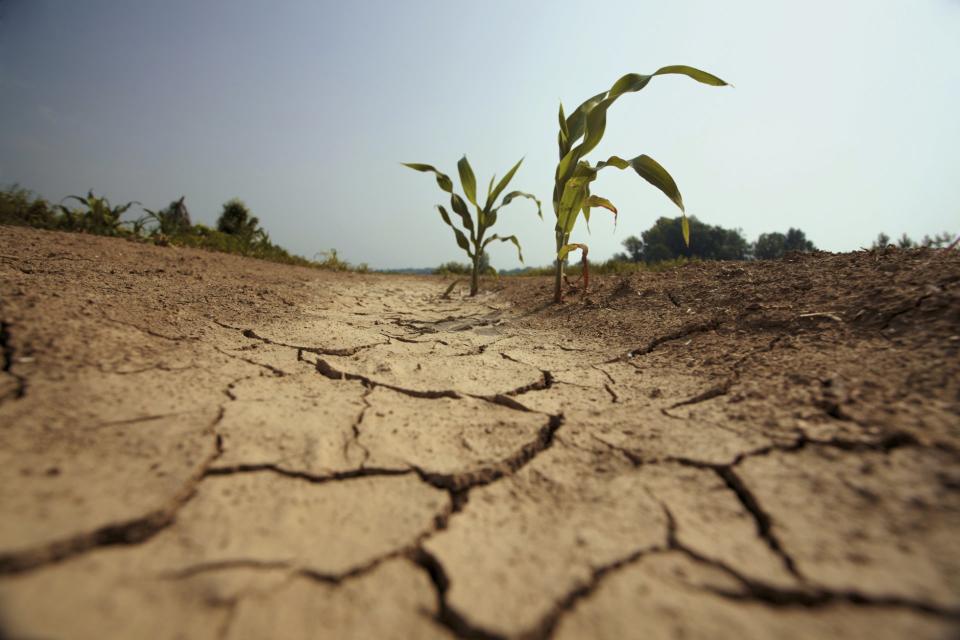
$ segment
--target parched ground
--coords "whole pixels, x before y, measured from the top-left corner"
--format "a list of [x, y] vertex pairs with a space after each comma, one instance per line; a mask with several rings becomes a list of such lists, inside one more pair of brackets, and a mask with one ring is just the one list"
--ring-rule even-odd
[[593, 292], [553, 307], [546, 279], [502, 279], [473, 301], [438, 279], [327, 273], [190, 250], [140, 245], [119, 240], [0, 227], [0, 638], [870, 638], [956, 638], [960, 624], [960, 253], [922, 250], [803, 256], [772, 263], [694, 264], [670, 272], [595, 279]]

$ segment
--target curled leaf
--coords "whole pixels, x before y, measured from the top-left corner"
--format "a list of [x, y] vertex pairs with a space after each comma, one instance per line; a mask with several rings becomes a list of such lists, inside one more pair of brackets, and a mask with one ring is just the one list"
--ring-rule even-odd
[[524, 263], [521, 247], [519, 242], [515, 235], [502, 237], [495, 234], [483, 242], [483, 248], [486, 248], [487, 245], [496, 240], [503, 242], [511, 241], [516, 246], [518, 253], [518, 257], [521, 263]]
[[571, 251], [579, 249], [585, 258], [589, 250], [588, 246], [586, 244], [578, 243], [571, 243], [565, 245], [558, 251], [557, 256], [558, 260], [564, 260]]
[[532, 194], [520, 191], [513, 191], [505, 195], [498, 209], [509, 204], [516, 198], [521, 197], [533, 200], [536, 203], [538, 216], [542, 219], [542, 205], [539, 199]]
[[420, 163], [400, 163], [407, 167], [422, 172], [433, 172], [436, 176], [437, 182], [441, 189], [448, 193], [453, 193], [453, 184], [451, 179], [431, 165]]

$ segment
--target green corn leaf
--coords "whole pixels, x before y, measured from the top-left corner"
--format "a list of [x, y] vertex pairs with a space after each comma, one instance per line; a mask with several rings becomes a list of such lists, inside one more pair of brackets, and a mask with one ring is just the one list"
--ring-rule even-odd
[[486, 206], [485, 208], [489, 207], [490, 203], [492, 203], [493, 199], [491, 196], [495, 179], [496, 179], [495, 173], [491, 178], [488, 186]]
[[403, 165], [420, 172], [433, 172], [436, 176], [437, 182], [441, 189], [448, 193], [453, 193], [453, 184], [451, 179], [431, 165], [419, 163], [402, 163]]
[[490, 208], [498, 196], [503, 192], [518, 170], [524, 159], [522, 157], [499, 182], [496, 186], [491, 195], [487, 200], [485, 207], [486, 209]]
[[559, 156], [562, 158], [569, 149], [569, 133], [563, 108], [562, 101], [559, 107], [559, 127], [558, 138]]
[[[605, 131], [606, 119], [606, 112], [616, 99], [625, 94], [642, 90], [654, 76], [673, 74], [685, 75], [699, 82], [715, 86], [725, 86], [729, 84], [718, 77], [696, 68], [684, 65], [673, 65], [664, 67], [649, 75], [633, 73], [627, 74], [618, 79], [608, 92], [595, 96], [583, 103], [567, 121], [568, 137], [572, 143], [583, 134], [584, 140], [574, 154], [576, 158], [571, 158], [571, 162], [583, 157], [598, 145]], [[565, 173], [558, 168], [558, 178], [565, 178]]]
[[660, 190], [683, 211], [685, 211], [682, 197], [676, 184], [670, 173], [652, 158], [645, 155], [640, 155], [630, 161], [630, 165], [635, 169], [636, 173]]
[[611, 88], [607, 95], [615, 98], [626, 93], [639, 91], [646, 87], [655, 74], [650, 75], [634, 73], [629, 73], [618, 79]]
[[560, 183], [564, 181], [570, 176], [580, 157], [577, 153], [578, 148], [572, 148], [562, 156], [556, 170], [555, 177], [556, 182]]
[[588, 185], [592, 178], [583, 176], [570, 178], [565, 185], [563, 195], [561, 196], [557, 223], [557, 229], [563, 232], [565, 237], [570, 234], [581, 210], [583, 201], [586, 197]]
[[605, 132], [607, 110], [611, 106], [618, 96], [614, 95], [599, 102], [587, 115], [584, 140], [576, 149], [577, 155], [581, 158], [594, 149], [600, 142]]
[[507, 205], [515, 199], [521, 197], [533, 200], [536, 203], [538, 216], [543, 220], [542, 209], [542, 203], [537, 197], [532, 194], [520, 191], [513, 191], [505, 195], [500, 205], [494, 211], [494, 212]]
[[119, 206], [114, 209], [114, 213], [119, 217], [123, 213], [130, 209], [134, 205], [140, 205], [143, 204], [137, 201], [132, 201], [120, 206]]
[[660, 190], [684, 212], [684, 206], [682, 197], [676, 184], [669, 172], [651, 157], [645, 155], [641, 155], [627, 161], [617, 156], [612, 156], [607, 160], [597, 164], [596, 171], [611, 166], [620, 169], [633, 168], [636, 173]]
[[686, 65], [672, 65], [663, 67], [649, 75], [634, 73], [627, 74], [618, 79], [611, 88], [606, 96], [615, 98], [626, 93], [639, 91], [646, 87], [653, 77], [663, 75], [684, 75], [699, 82], [713, 86], [728, 86], [728, 84], [720, 78], [702, 70]]
[[608, 166], [613, 166], [622, 170], [630, 167], [630, 162], [617, 156], [610, 156], [608, 160], [599, 162], [596, 166], [596, 169], [599, 170]]
[[463, 189], [468, 201], [475, 205], [473, 206], [478, 206], [476, 196], [476, 179], [473, 171], [466, 157], [467, 156], [463, 156], [457, 165], [460, 178]]
[[690, 243], [690, 230], [689, 223], [687, 217], [683, 213], [681, 222], [681, 226], [683, 238], [686, 246], [689, 247]]
[[441, 205], [437, 205], [441, 216], [445, 223], [451, 227], [455, 233], [457, 244], [467, 253], [470, 258], [474, 258], [474, 254], [470, 251], [470, 245], [468, 240], [461, 230], [455, 227], [452, 222], [446, 209]]
[[568, 144], [571, 145], [577, 141], [584, 133], [587, 114], [602, 100], [606, 97], [607, 93], [606, 91], [594, 96], [583, 102], [566, 120], [566, 124], [568, 140]]
[[511, 241], [516, 246], [518, 253], [518, 257], [521, 263], [524, 263], [521, 247], [519, 242], [515, 235], [502, 237], [495, 234], [483, 242], [483, 248], [486, 248], [487, 245], [496, 240], [503, 242]]
[[699, 82], [713, 86], [733, 86], [720, 78], [709, 73], [693, 67], [685, 65], [671, 65], [663, 67], [652, 75], [680, 74], [685, 75]]
[[464, 228], [470, 232], [472, 239], [475, 231], [473, 221], [466, 204], [460, 196], [455, 193], [451, 193], [451, 206], [455, 213], [459, 215], [463, 223]]

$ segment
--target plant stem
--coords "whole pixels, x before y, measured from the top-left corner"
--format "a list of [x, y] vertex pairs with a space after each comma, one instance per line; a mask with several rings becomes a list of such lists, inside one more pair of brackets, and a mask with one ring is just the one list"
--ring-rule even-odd
[[473, 261], [471, 282], [470, 297], [476, 296], [478, 292], [479, 260], [479, 252], [474, 256]]
[[554, 303], [562, 303], [562, 287], [563, 265], [562, 260], [557, 260], [556, 262], [554, 294]]
[[[554, 295], [554, 302], [557, 304], [562, 303], [562, 289], [563, 267], [563, 261], [559, 259], [556, 260]], [[556, 233], [557, 249], [558, 254], [564, 243], [562, 232], [558, 230]]]
[[585, 248], [582, 252], [582, 264], [584, 284], [583, 293], [585, 297], [588, 292], [589, 284], [589, 263], [587, 255], [587, 251]]

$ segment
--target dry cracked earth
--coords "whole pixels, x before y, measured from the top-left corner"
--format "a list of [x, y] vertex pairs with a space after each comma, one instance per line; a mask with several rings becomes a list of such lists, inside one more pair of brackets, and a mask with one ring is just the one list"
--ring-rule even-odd
[[690, 265], [674, 271], [606, 278], [588, 297], [571, 293], [565, 306], [549, 306], [546, 280], [512, 278], [486, 284], [496, 290], [468, 300], [439, 279], [327, 273], [202, 252], [0, 226], [0, 345], [0, 638], [957, 638], [960, 625], [960, 257], [932, 251], [887, 251], [796, 257], [775, 263]]

